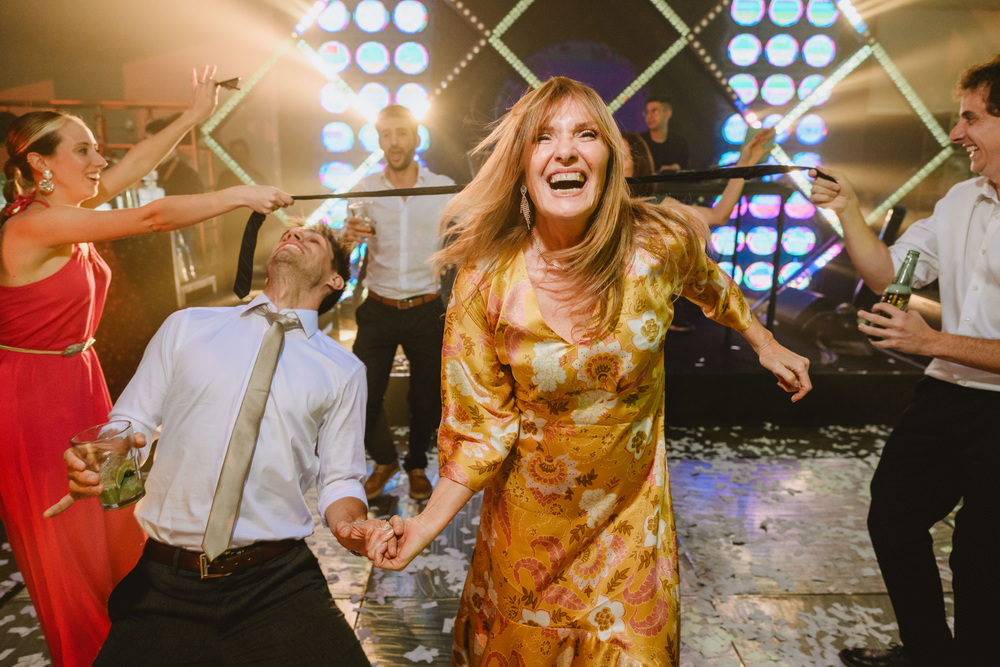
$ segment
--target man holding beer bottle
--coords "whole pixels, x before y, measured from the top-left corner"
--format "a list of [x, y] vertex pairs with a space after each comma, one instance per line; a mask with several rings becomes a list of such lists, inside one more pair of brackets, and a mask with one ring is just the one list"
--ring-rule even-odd
[[[997, 441], [995, 422], [1000, 410], [1000, 115], [1000, 57], [967, 69], [959, 79], [960, 117], [949, 138], [968, 153], [976, 177], [957, 184], [938, 202], [931, 216], [915, 223], [889, 248], [864, 221], [855, 191], [841, 171], [825, 170], [836, 180], [816, 179], [813, 183], [812, 203], [834, 210], [842, 222], [847, 252], [867, 285], [879, 293], [890, 283], [909, 251], [920, 252], [912, 284], [918, 288], [938, 279], [942, 311], [942, 330], [932, 329], [919, 314], [882, 302], [860, 313], [859, 330], [873, 338], [872, 346], [932, 358], [913, 400], [888, 438], [872, 482], [868, 529], [898, 623], [902, 645], [887, 650], [864, 648], [846, 649], [839, 655], [846, 665], [872, 667], [884, 665], [981, 665], [998, 663], [994, 635], [1000, 623], [1000, 571], [995, 562], [995, 528], [1000, 512], [1000, 445]], [[932, 547], [930, 527], [950, 514], [958, 504], [951, 557], [954, 597], [954, 634], [948, 627], [942, 586]]]

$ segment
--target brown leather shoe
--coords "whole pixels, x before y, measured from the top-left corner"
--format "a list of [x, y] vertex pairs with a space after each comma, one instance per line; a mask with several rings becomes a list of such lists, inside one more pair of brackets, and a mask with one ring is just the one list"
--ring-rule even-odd
[[376, 464], [371, 474], [364, 484], [364, 487], [367, 499], [371, 500], [381, 494], [386, 484], [400, 468], [399, 463], [395, 461], [390, 464]]
[[415, 468], [407, 472], [409, 480], [409, 494], [411, 498], [418, 500], [424, 500], [431, 496], [433, 488], [429, 480], [426, 475], [425, 470], [420, 468]]

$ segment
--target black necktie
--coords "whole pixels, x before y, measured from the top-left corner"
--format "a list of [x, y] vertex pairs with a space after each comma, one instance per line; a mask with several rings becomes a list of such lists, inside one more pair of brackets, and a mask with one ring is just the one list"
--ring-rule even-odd
[[233, 287], [234, 293], [240, 298], [245, 297], [250, 291], [253, 274], [253, 262], [258, 233], [266, 217], [263, 213], [253, 212], [247, 222], [242, 239], [236, 276]]

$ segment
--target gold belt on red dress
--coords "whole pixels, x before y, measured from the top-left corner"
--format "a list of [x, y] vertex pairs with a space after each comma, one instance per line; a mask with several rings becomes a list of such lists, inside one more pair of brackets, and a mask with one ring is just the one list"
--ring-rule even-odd
[[72, 356], [84, 352], [95, 344], [96, 339], [92, 337], [83, 342], [70, 345], [62, 350], [37, 350], [22, 348], [0, 344], [0, 349], [22, 353], [51, 355]]

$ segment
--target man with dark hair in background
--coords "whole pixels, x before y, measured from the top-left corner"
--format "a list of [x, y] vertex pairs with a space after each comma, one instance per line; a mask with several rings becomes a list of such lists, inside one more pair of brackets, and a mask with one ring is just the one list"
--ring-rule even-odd
[[648, 129], [640, 135], [647, 144], [653, 157], [654, 167], [654, 172], [676, 171], [689, 168], [689, 150], [687, 142], [682, 136], [669, 132], [669, 125], [672, 115], [672, 106], [664, 97], [650, 97], [647, 101], [645, 107], [645, 122]]
[[[971, 171], [978, 175], [949, 189], [929, 217], [915, 222], [888, 248], [865, 222], [857, 194], [843, 173], [824, 167], [836, 180], [814, 179], [811, 201], [837, 212], [843, 227], [846, 249], [866, 284], [878, 294], [890, 282], [910, 249], [920, 252], [913, 287], [939, 281], [942, 316], [941, 331], [931, 328], [918, 313], [877, 302], [871, 312], [859, 311], [859, 330], [872, 337], [874, 347], [932, 358], [911, 402], [887, 440], [871, 484], [868, 529], [899, 629], [902, 645], [884, 649], [856, 648], [841, 651], [842, 662], [853, 667], [920, 665], [939, 667], [997, 665], [995, 634], [1000, 621], [997, 602], [1000, 584], [996, 559], [996, 527], [1000, 509], [1000, 485], [996, 482], [1000, 459], [995, 423], [1000, 404], [1000, 165], [1000, 54], [990, 61], [967, 69], [959, 79], [960, 117], [949, 137], [969, 154]], [[954, 632], [949, 628], [941, 579], [929, 530], [961, 504], [955, 516], [950, 562], [954, 597]]]
[[[367, 241], [366, 299], [356, 311], [357, 336], [352, 350], [366, 365], [369, 391], [365, 435], [366, 448], [376, 464], [364, 487], [369, 500], [379, 495], [390, 478], [399, 470], [398, 456], [386, 420], [383, 401], [397, 349], [401, 345], [410, 365], [408, 399], [410, 411], [409, 449], [403, 466], [409, 478], [409, 496], [420, 501], [429, 497], [433, 489], [426, 475], [427, 451], [441, 417], [441, 359], [445, 312], [440, 293], [440, 278], [428, 260], [441, 246], [439, 219], [450, 194], [408, 197], [381, 197], [371, 200], [368, 220], [352, 215], [346, 222], [344, 238], [355, 243]], [[370, 191], [454, 184], [450, 178], [432, 173], [414, 160], [419, 140], [417, 122], [407, 107], [390, 104], [379, 113], [375, 124], [385, 161], [385, 170], [362, 179], [355, 190]]]

